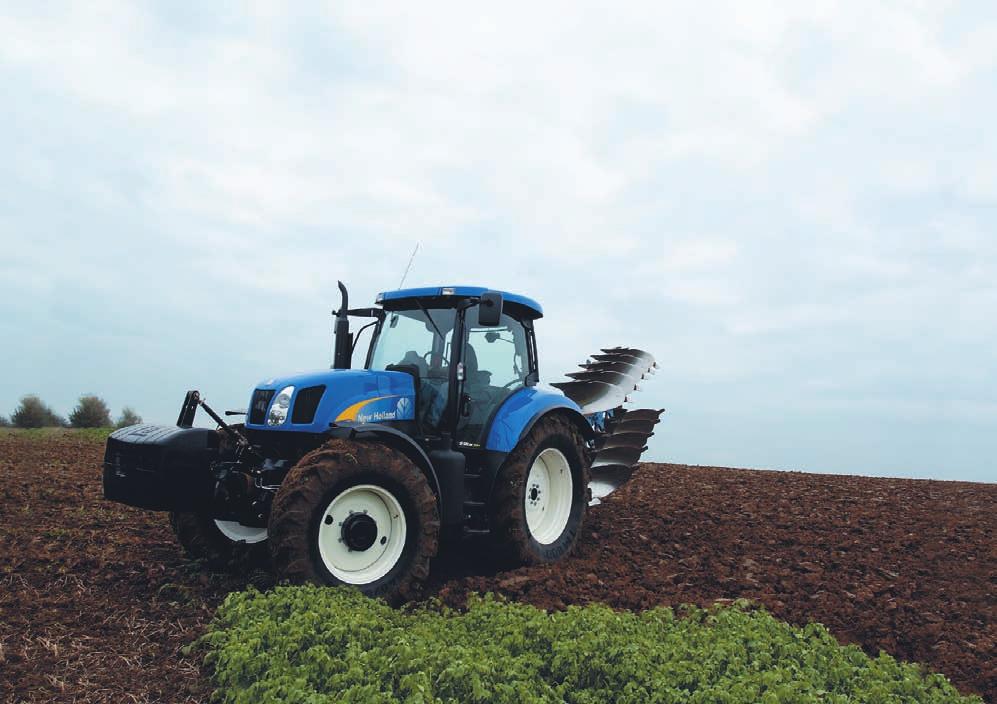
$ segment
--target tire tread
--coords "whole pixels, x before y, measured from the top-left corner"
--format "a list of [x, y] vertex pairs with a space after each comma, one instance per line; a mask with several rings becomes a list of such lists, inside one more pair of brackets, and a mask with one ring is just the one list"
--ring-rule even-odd
[[[549, 562], [569, 554], [577, 541], [591, 494], [588, 486], [590, 461], [582, 434], [571, 420], [559, 415], [551, 415], [538, 421], [527, 435], [508, 456], [499, 472], [493, 492], [490, 513], [492, 533], [496, 548], [517, 562], [528, 565]], [[538, 545], [529, 534], [525, 516], [524, 492], [528, 474], [533, 460], [546, 443], [555, 437], [567, 439], [575, 449], [577, 457], [567, 459], [581, 464], [579, 472], [583, 490], [581, 513], [573, 526], [570, 521], [568, 528], [572, 533], [563, 550], [550, 557], [540, 554], [537, 549]], [[579, 477], [572, 477], [577, 482]]]
[[437, 554], [440, 523], [436, 499], [424, 475], [414, 463], [401, 452], [383, 445], [338, 439], [334, 439], [303, 457], [287, 475], [276, 495], [271, 511], [269, 539], [273, 564], [279, 579], [297, 583], [326, 583], [312, 556], [310, 520], [333, 484], [370, 471], [375, 468], [405, 488], [412, 498], [418, 518], [419, 532], [409, 566], [394, 580], [376, 589], [362, 591], [394, 601], [410, 595], [415, 584], [428, 577], [430, 560]]

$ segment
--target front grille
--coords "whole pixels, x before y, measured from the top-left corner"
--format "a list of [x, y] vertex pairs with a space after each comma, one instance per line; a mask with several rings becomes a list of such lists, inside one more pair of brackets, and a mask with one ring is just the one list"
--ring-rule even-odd
[[297, 395], [294, 404], [291, 420], [292, 424], [309, 424], [313, 422], [319, 403], [326, 389], [325, 385], [320, 385], [302, 389]]
[[269, 405], [275, 393], [275, 390], [256, 389], [254, 392], [249, 413], [249, 423], [259, 425], [264, 424]]

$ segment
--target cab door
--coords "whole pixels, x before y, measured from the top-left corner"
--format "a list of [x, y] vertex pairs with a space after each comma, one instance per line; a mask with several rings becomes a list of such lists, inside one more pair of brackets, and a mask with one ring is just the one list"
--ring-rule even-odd
[[459, 446], [471, 448], [481, 447], [485, 443], [484, 433], [494, 413], [510, 394], [524, 387], [531, 376], [533, 361], [530, 355], [529, 334], [522, 321], [503, 312], [498, 326], [481, 326], [478, 322], [478, 307], [467, 310], [465, 321], [464, 347], [462, 356], [463, 378], [458, 405], [458, 415], [456, 439]]

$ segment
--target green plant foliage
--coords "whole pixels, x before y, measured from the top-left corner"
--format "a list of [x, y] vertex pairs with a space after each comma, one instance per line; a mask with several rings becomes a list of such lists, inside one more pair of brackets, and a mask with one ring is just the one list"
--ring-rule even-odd
[[114, 431], [114, 428], [108, 427], [98, 427], [94, 428], [87, 428], [71, 430], [65, 432], [71, 432], [80, 437], [95, 441], [105, 441], [108, 436]]
[[41, 443], [48, 442], [55, 438], [72, 436], [84, 439], [88, 441], [105, 441], [114, 428], [86, 428], [80, 429], [56, 427], [44, 427], [27, 429], [13, 428], [0, 428], [0, 433], [8, 435], [15, 435], [21, 438]]
[[221, 606], [207, 634], [197, 642], [213, 672], [217, 699], [228, 704], [284, 702], [295, 704], [406, 702], [411, 704], [437, 702], [567, 702], [571, 704], [662, 702], [771, 704], [785, 702], [820, 702], [824, 703], [979, 702], [959, 695], [946, 679], [883, 654], [873, 659], [854, 646], [841, 647], [821, 625], [793, 627], [745, 604], [707, 610], [685, 608], [678, 617], [667, 607], [636, 614], [594, 605], [549, 614], [531, 606], [474, 596], [463, 614], [434, 605], [402, 612], [350, 589], [284, 586], [266, 594], [252, 590], [231, 594]]

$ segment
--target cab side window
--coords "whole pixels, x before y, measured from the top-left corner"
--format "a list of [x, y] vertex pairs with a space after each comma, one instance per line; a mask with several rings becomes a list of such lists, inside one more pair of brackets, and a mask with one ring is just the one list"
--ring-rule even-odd
[[465, 372], [464, 393], [468, 398], [467, 407], [459, 424], [459, 438], [468, 442], [477, 442], [488, 420], [495, 409], [511, 393], [525, 386], [527, 377], [530, 372], [527, 333], [521, 322], [505, 314], [501, 315], [500, 324], [494, 327], [483, 327], [478, 324], [477, 309], [472, 309], [467, 314], [467, 341], [463, 359]]

